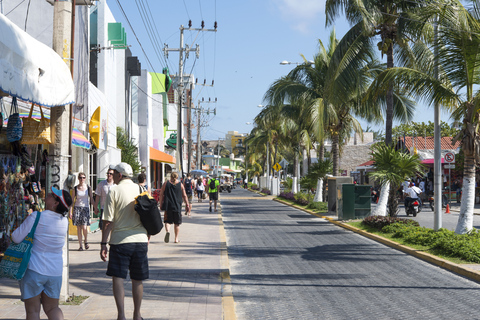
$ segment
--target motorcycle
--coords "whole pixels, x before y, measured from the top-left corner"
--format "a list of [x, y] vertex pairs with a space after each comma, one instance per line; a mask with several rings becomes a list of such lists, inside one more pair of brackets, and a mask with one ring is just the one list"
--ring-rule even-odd
[[406, 208], [406, 214], [408, 217], [411, 213], [413, 217], [416, 217], [419, 212], [421, 211], [421, 207], [420, 203], [418, 199], [412, 199]]
[[[448, 199], [446, 195], [444, 193], [442, 196], [442, 208], [446, 208], [447, 204], [448, 204]], [[434, 196], [433, 193], [430, 197], [429, 195], [429, 205], [432, 211], [434, 211]]]

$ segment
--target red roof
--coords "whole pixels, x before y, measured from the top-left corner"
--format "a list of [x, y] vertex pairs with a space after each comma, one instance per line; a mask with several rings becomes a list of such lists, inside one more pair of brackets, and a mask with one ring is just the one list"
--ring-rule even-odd
[[[426, 137], [418, 136], [414, 138], [407, 136], [405, 139], [405, 146], [409, 149], [412, 147], [414, 142], [417, 150], [423, 150], [427, 149], [434, 150], [434, 137]], [[461, 141], [458, 141], [454, 144], [452, 144], [452, 137], [441, 137], [441, 149], [446, 150], [454, 150], [460, 147]], [[404, 137], [400, 137], [399, 140], [404, 141]]]
[[374, 161], [375, 160], [371, 160], [369, 161], [368, 161], [357, 166], [358, 167], [366, 166], [370, 166], [373, 165]]

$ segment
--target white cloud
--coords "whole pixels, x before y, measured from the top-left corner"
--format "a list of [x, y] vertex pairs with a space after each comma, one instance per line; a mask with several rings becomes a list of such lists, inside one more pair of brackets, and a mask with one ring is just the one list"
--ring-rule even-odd
[[283, 19], [287, 20], [292, 24], [294, 29], [304, 33], [308, 32], [309, 25], [317, 21], [324, 13], [324, 1], [320, 0], [272, 0], [274, 4], [278, 9]]

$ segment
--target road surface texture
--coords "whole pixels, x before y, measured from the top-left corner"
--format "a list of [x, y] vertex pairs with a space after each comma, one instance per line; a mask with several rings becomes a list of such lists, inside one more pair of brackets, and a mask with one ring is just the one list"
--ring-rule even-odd
[[222, 212], [227, 239], [233, 295], [238, 319], [435, 319], [480, 319], [477, 308], [480, 297], [480, 285], [450, 272], [334, 225], [320, 218], [238, 188], [230, 194], [221, 194]]

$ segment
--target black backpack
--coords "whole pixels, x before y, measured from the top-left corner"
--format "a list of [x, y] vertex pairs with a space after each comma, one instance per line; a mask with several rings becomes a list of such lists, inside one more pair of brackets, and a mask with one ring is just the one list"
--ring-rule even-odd
[[215, 179], [211, 179], [209, 185], [210, 189], [212, 189], [212, 190], [216, 188], [216, 181]]
[[146, 195], [136, 197], [135, 211], [139, 214], [142, 224], [147, 231], [148, 235], [155, 235], [159, 233], [163, 228], [163, 224], [157, 201], [153, 198], [150, 198], [147, 193]]
[[191, 179], [186, 179], [185, 182], [185, 186], [186, 192], [187, 194], [191, 194], [192, 190], [192, 183]]

